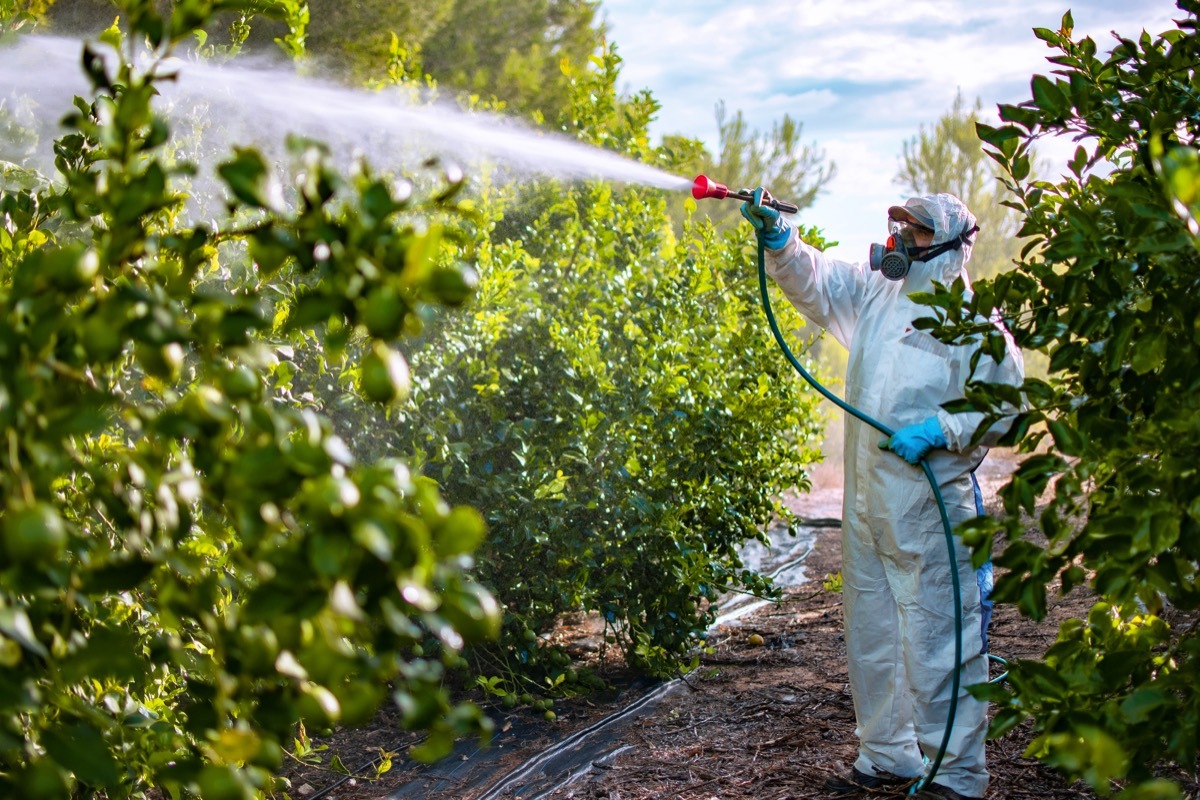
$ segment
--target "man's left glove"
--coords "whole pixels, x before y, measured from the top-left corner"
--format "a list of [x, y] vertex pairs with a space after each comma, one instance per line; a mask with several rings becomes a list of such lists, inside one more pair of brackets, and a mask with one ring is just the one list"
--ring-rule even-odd
[[783, 220], [779, 211], [769, 206], [763, 205], [764, 194], [770, 197], [761, 186], [753, 191], [753, 201], [744, 202], [740, 208], [741, 213], [759, 233], [766, 248], [771, 249], [780, 249], [787, 243], [791, 227]]
[[933, 449], [947, 447], [947, 442], [936, 416], [931, 416], [922, 422], [910, 425], [900, 429], [889, 439], [880, 442], [880, 447], [894, 451], [910, 464], [915, 465]]

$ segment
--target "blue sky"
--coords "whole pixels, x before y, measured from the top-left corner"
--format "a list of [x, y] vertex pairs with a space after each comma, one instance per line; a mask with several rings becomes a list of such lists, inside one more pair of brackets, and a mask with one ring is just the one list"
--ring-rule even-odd
[[[1112, 48], [1111, 30], [1135, 38], [1144, 28], [1154, 34], [1173, 27], [1171, 19], [1184, 17], [1171, 0], [1061, 0], [1008, 0], [1004, 3], [973, 0], [781, 0], [751, 3], [740, 0], [602, 0], [601, 11], [623, 61], [621, 87], [625, 92], [649, 88], [662, 105], [653, 133], [681, 133], [716, 144], [715, 103], [723, 100], [730, 114], [742, 111], [751, 127], [765, 132], [786, 113], [803, 123], [803, 142], [816, 144], [837, 164], [837, 175], [801, 221], [824, 228], [827, 236], [842, 243], [831, 252], [844, 260], [865, 261], [869, 243], [884, 237], [886, 208], [903, 197], [895, 180], [903, 143], [948, 111], [960, 89], [966, 102], [982, 101], [984, 118], [994, 118], [996, 105], [1028, 100], [1030, 76], [1055, 68], [1045, 60], [1054, 53], [1031, 34], [1034, 27], [1058, 28], [1064, 11], [1072, 10], [1076, 36], [1091, 35], [1103, 52]], [[1074, 144], [1048, 142], [1039, 149], [1055, 171], [1070, 157]]]

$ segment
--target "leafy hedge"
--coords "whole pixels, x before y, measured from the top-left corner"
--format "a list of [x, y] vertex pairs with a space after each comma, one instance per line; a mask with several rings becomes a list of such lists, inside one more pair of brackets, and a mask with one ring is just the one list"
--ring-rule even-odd
[[[255, 151], [240, 151], [219, 167], [231, 213], [212, 226], [186, 224], [179, 215], [185, 199], [174, 187], [194, 169], [172, 157], [167, 126], [152, 107], [160, 59], [201, 24], [210, 4], [182, 3], [165, 19], [147, 2], [130, 2], [128, 39], [114, 28], [104, 38], [122, 57], [106, 63], [89, 47], [82, 58], [96, 95], [78, 101], [55, 148], [59, 181], [0, 193], [0, 429], [4, 443], [0, 474], [0, 795], [17, 797], [136, 796], [155, 786], [174, 796], [248, 797], [268, 787], [299, 722], [320, 729], [369, 719], [388, 694], [401, 706], [406, 726], [431, 732], [418, 755], [436, 757], [460, 734], [486, 730], [478, 709], [454, 706], [441, 679], [465, 645], [497, 633], [497, 603], [464, 570], [485, 529], [477, 511], [448, 506], [434, 485], [395, 459], [358, 460], [322, 417], [288, 395], [288, 352], [313, 339], [335, 352], [364, 324], [365, 293], [390, 285], [405, 302], [392, 308], [397, 326], [448, 293], [433, 268], [442, 241], [423, 220], [437, 217], [453, 228], [459, 215], [443, 187], [406, 197], [364, 168], [348, 178], [330, 170], [319, 148], [297, 142], [304, 177], [286, 199], [275, 198], [266, 166]], [[404, 391], [403, 361], [387, 342], [376, 340], [362, 366], [375, 370], [364, 391], [383, 400]], [[430, 637], [441, 641], [440, 658], [415, 657], [415, 648]], [[134, 41], [153, 48], [152, 58], [133, 68]]]
[[[1068, 620], [1042, 661], [1012, 664], [1010, 692], [995, 687], [982, 693], [1002, 706], [992, 730], [997, 736], [1031, 716], [1038, 735], [1028, 751], [1107, 794], [1120, 789], [1121, 798], [1178, 798], [1180, 786], [1164, 777], [1164, 759], [1194, 775], [1200, 746], [1199, 638], [1200, 503], [1198, 408], [1200, 221], [1200, 102], [1195, 91], [1200, 50], [1197, 22], [1200, 2], [1180, 0], [1185, 18], [1161, 36], [1119, 37], [1106, 55], [1091, 38], [1074, 39], [1070, 12], [1057, 30], [1035, 29], [1053, 52], [1054, 76], [1034, 75], [1030, 101], [1000, 107], [1001, 125], [977, 127], [1011, 190], [1009, 204], [1022, 214], [1023, 259], [1013, 272], [976, 284], [973, 300], [948, 291], [934, 299], [949, 335], [971, 335], [971, 315], [999, 307], [1020, 345], [1049, 355], [1049, 381], [1028, 379], [1023, 389], [1031, 409], [1019, 418], [1012, 435], [1027, 455], [1002, 493], [1007, 519], [975, 522], [963, 536], [986, 552], [992, 537], [1004, 530], [1010, 542], [996, 562], [1001, 571], [994, 595], [1039, 618], [1046, 613], [1048, 587], [1060, 580], [1063, 593], [1087, 581], [1101, 598], [1085, 620]], [[1039, 137], [1067, 133], [1081, 142], [1058, 182], [1031, 177], [1032, 146]], [[1020, 399], [1002, 387], [977, 386], [970, 397], [975, 408], [987, 409]], [[1035, 516], [1048, 541], [1044, 547], [1022, 537], [1022, 514]], [[1049, 505], [1038, 507], [1038, 497], [1049, 491]]]
[[698, 646], [715, 615], [717, 595], [727, 590], [770, 591], [762, 577], [742, 569], [737, 550], [776, 517], [791, 518], [778, 499], [787, 488], [808, 486], [803, 466], [815, 459], [816, 405], [764, 333], [751, 264], [753, 256], [738, 238], [718, 239], [707, 225], [688, 227], [678, 241], [669, 228], [665, 199], [635, 190], [596, 185], [571, 189], [546, 188], [524, 239], [480, 248], [477, 264], [482, 277], [472, 315], [415, 356], [414, 407], [398, 434], [400, 448], [417, 448], [428, 473], [454, 502], [470, 502], [487, 515], [490, 533], [479, 555], [480, 578], [508, 608], [509, 647], [522, 664], [539, 657], [524, 631], [539, 629], [563, 611], [598, 610], [611, 625], [633, 664], [657, 673], [669, 673]]
[[[487, 687], [507, 694], [554, 686], [574, 673], [561, 653], [548, 652], [536, 634], [566, 611], [599, 612], [632, 665], [666, 675], [693, 661], [723, 591], [772, 592], [764, 578], [743, 569], [736, 551], [745, 540], [762, 537], [769, 522], [792, 519], [778, 501], [784, 490], [808, 486], [805, 468], [820, 456], [811, 448], [819, 431], [815, 399], [774, 348], [758, 305], [751, 241], [745, 236], [720, 237], [706, 221], [689, 221], [681, 234], [672, 230], [673, 206], [696, 207], [688, 197], [608, 184], [566, 185], [529, 181], [516, 191], [480, 184], [464, 247], [479, 282], [463, 316], [428, 318], [413, 358], [413, 399], [402, 408], [371, 411], [345, 392], [320, 388], [331, 380], [306, 380], [305, 388], [337, 419], [356, 450], [409, 453], [452, 502], [478, 507], [487, 517], [490, 533], [477, 555], [479, 580], [493, 591], [507, 613], [500, 647], [476, 652]], [[670, 154], [648, 147], [647, 127], [657, 107], [646, 94], [618, 101], [615, 88], [620, 59], [608, 52], [589, 74], [576, 74], [565, 124], [586, 140], [669, 169]], [[787, 323], [809, 336], [802, 319], [777, 297]], [[352, 359], [331, 385], [349, 388], [356, 380]], [[805, 234], [820, 245], [819, 232]]]
[[[273, 775], [298, 724], [321, 728], [364, 721], [390, 696], [407, 727], [430, 732], [415, 755], [436, 759], [460, 734], [488, 730], [479, 710], [451, 702], [447, 672], [470, 675], [463, 650], [497, 636], [501, 615], [491, 585], [509, 613], [502, 653], [556, 685], [569, 676], [564, 656], [539, 649], [533, 631], [563, 610], [604, 612], [638, 666], [667, 673], [692, 656], [723, 589], [770, 591], [762, 579], [741, 569], [736, 548], [780, 514], [777, 493], [803, 481], [815, 410], [762, 331], [746, 244], [692, 224], [677, 241], [662, 196], [633, 189], [545, 186], [515, 199], [489, 189], [469, 200], [455, 169], [382, 177], [363, 164], [343, 175], [320, 144], [295, 139], [287, 182], [252, 148], [228, 153], [215, 171], [229, 202], [219, 221], [192, 223], [182, 214], [196, 166], [182, 161], [154, 104], [161, 61], [217, 12], [274, 9], [257, 2], [180, 2], [164, 17], [146, 0], [127, 0], [125, 29], [103, 34], [116, 60], [83, 50], [94, 96], [79, 100], [56, 147], [56, 182], [5, 167], [23, 182], [0, 190], [0, 425], [3, 429], [0, 594], [0, 794], [25, 797], [142, 796], [154, 787], [176, 797], [246, 798], [277, 787]], [[619, 59], [610, 53], [572, 81], [577, 105], [564, 125], [611, 148], [652, 160], [645, 129], [656, 107], [647, 94], [619, 103], [614, 89]], [[421, 336], [413, 373], [396, 341]], [[479, 299], [453, 316], [437, 310], [467, 302], [478, 279]], [[477, 569], [470, 556], [491, 529]], [[496, 663], [479, 661], [485, 678], [496, 678]], [[5, 9], [0, 25], [27, 21]], [[152, 56], [133, 63], [143, 41]]]

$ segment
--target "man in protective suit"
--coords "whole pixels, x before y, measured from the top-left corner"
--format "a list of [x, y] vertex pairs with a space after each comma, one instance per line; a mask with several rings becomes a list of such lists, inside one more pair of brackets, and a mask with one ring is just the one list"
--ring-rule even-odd
[[[1021, 385], [1023, 358], [1007, 333], [1008, 353], [999, 363], [983, 354], [973, 375], [969, 364], [974, 347], [945, 345], [912, 324], [932, 312], [908, 299], [911, 293], [932, 291], [934, 280], [948, 286], [957, 278], [968, 281], [965, 267], [978, 226], [962, 201], [948, 194], [912, 198], [889, 210], [889, 244], [873, 246], [870, 264], [856, 265], [831, 259], [802, 242], [775, 210], [765, 204], [761, 187], [741, 211], [764, 239], [767, 271], [802, 315], [827, 330], [850, 352], [845, 383], [848, 403], [897, 432], [889, 439], [855, 417], [846, 418], [842, 553], [845, 637], [860, 749], [850, 774], [830, 778], [825, 785], [831, 796], [861, 795], [868, 790], [901, 789], [918, 779], [940, 748], [948, 720], [955, 656], [955, 616], [950, 561], [942, 522], [932, 490], [918, 463], [924, 457], [937, 479], [953, 526], [977, 515], [972, 474], [1007, 426], [992, 426], [979, 442], [972, 443], [981, 413], [950, 414], [940, 405], [962, 397], [967, 379]], [[987, 724], [985, 704], [970, 697], [965, 687], [988, 680], [981, 628], [981, 596], [967, 548], [956, 538], [956, 564], [961, 589], [963, 654], [956, 714], [940, 768], [917, 798], [983, 798], [988, 784], [984, 745]]]

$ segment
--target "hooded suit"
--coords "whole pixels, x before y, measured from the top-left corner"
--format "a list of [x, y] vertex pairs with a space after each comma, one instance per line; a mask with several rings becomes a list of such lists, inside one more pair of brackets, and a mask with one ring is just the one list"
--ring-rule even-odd
[[[860, 749], [855, 767], [868, 775], [880, 770], [904, 777], [923, 773], [922, 754], [932, 759], [940, 747], [947, 720], [955, 659], [955, 616], [951, 572], [943, 526], [931, 488], [922, 471], [879, 445], [882, 433], [850, 416], [845, 421], [845, 470], [842, 543], [845, 633]], [[865, 266], [833, 260], [800, 241], [793, 230], [782, 247], [767, 250], [767, 271], [802, 315], [831, 333], [850, 353], [845, 381], [847, 402], [896, 431], [935, 415], [948, 445], [927, 455], [954, 526], [976, 515], [971, 474], [1005, 429], [997, 425], [973, 446], [970, 441], [982, 418], [978, 413], [949, 414], [940, 405], [962, 397], [967, 379], [1020, 385], [1024, 377], [1022, 357], [1007, 333], [1008, 353], [999, 364], [985, 354], [972, 377], [969, 363], [974, 346], [947, 346], [912, 324], [932, 312], [908, 299], [911, 293], [931, 291], [934, 280], [948, 286], [960, 276], [969, 285], [965, 265], [970, 256], [970, 244], [913, 265], [903, 281], [890, 280]], [[956, 560], [963, 613], [960, 690], [951, 738], [935, 781], [967, 796], [983, 797], [988, 780], [984, 756], [986, 706], [968, 695], [965, 687], [988, 680], [987, 659], [981, 654], [980, 595], [968, 549], [956, 538]], [[905, 206], [934, 223], [934, 245], [952, 240], [975, 225], [975, 218], [957, 197], [941, 194], [907, 200]]]

